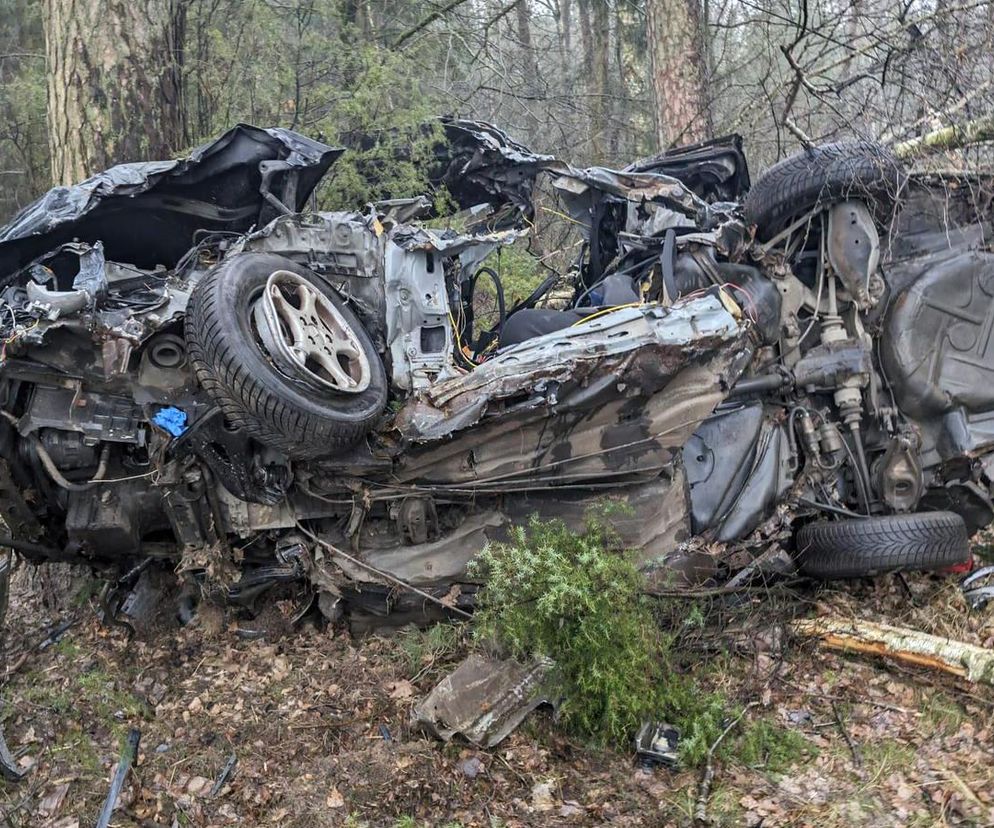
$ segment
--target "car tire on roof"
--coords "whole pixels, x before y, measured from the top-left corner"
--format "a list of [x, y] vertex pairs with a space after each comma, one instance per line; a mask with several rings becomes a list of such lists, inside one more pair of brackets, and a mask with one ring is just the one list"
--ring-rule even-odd
[[934, 570], [956, 565], [969, 559], [970, 551], [966, 527], [962, 517], [954, 513], [937, 511], [863, 518], [815, 521], [802, 527], [796, 535], [796, 558], [799, 569], [805, 575], [826, 580], [861, 577], [904, 570]]
[[877, 204], [892, 205], [901, 189], [905, 178], [902, 166], [896, 157], [882, 145], [865, 141], [846, 141], [827, 144], [802, 151], [779, 162], [765, 172], [751, 188], [743, 204], [744, 215], [748, 223], [757, 226], [757, 238], [761, 241], [768, 241], [789, 226], [791, 222], [820, 206], [851, 199], [864, 200]]
[[[261, 442], [299, 459], [337, 453], [354, 445], [374, 426], [386, 406], [388, 389], [384, 366], [366, 329], [337, 293], [317, 275], [287, 258], [271, 254], [241, 253], [221, 262], [198, 283], [189, 300], [185, 322], [185, 335], [191, 363], [201, 386], [214, 399], [232, 426], [243, 429]], [[288, 294], [299, 288], [309, 296], [312, 310], [316, 305], [348, 338], [361, 376], [353, 391], [337, 390], [312, 372], [273, 352], [273, 342], [260, 335], [260, 319], [256, 307], [277, 273], [287, 280]]]

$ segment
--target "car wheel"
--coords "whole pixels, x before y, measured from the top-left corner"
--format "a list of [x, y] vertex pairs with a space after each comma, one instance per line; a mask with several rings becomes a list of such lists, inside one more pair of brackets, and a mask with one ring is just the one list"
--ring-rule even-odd
[[800, 152], [781, 161], [765, 172], [750, 190], [743, 205], [746, 220], [757, 227], [757, 239], [768, 241], [787, 227], [793, 219], [802, 216], [819, 206], [850, 199], [862, 199], [877, 203], [893, 203], [904, 182], [904, 172], [900, 163], [884, 146], [860, 140], [826, 144]]
[[203, 388], [216, 401], [231, 425], [245, 430], [264, 443], [299, 459], [332, 454], [356, 444], [373, 426], [386, 406], [388, 389], [384, 366], [365, 328], [336, 292], [316, 275], [285, 257], [270, 254], [244, 253], [233, 256], [212, 269], [197, 285], [186, 308], [185, 333], [190, 361]]
[[970, 553], [965, 523], [959, 515], [951, 512], [924, 512], [912, 514], [852, 519], [814, 521], [802, 527], [796, 535], [797, 563], [801, 572], [812, 577], [823, 579], [853, 578], [904, 570], [931, 570], [944, 568], [966, 561]]

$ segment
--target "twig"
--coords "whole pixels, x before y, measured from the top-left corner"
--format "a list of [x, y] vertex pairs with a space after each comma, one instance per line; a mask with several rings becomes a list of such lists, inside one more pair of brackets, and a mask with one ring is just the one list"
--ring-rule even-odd
[[671, 589], [643, 590], [642, 594], [650, 597], [663, 598], [678, 598], [690, 600], [705, 597], [727, 595], [743, 592], [756, 591], [770, 591], [777, 588], [784, 589], [794, 587], [809, 581], [805, 578], [796, 578], [771, 584], [767, 583], [726, 585], [721, 587], [694, 589]]
[[431, 12], [409, 29], [394, 40], [390, 47], [392, 49], [397, 49], [413, 37], [436, 21], [466, 2], [468, 0], [452, 0], [448, 4]]
[[836, 725], [848, 746], [852, 756], [854, 765], [858, 769], [862, 769], [862, 759], [857, 746], [852, 739], [846, 727], [841, 715], [837, 702], [832, 701], [831, 706], [835, 720]]
[[950, 767], [944, 764], [943, 768], [950, 776], [953, 781], [967, 799], [973, 804], [980, 809], [981, 813], [985, 813], [985, 807], [984, 803], [980, 801], [977, 795], [959, 774]]
[[792, 682], [779, 676], [780, 682], [805, 696], [833, 701], [845, 701], [855, 704], [871, 706], [890, 711], [918, 717], [922, 715], [920, 711], [868, 698], [848, 699], [843, 697], [811, 692]]
[[54, 628], [43, 638], [23, 651], [14, 663], [8, 667], [0, 681], [1, 687], [25, 664], [32, 653], [39, 651], [57, 642], [61, 636], [80, 621], [80, 617], [74, 615]]
[[710, 824], [707, 814], [707, 807], [714, 776], [713, 758], [715, 752], [729, 732], [737, 726], [749, 709], [759, 704], [757, 700], [746, 705], [738, 716], [730, 722], [707, 751], [705, 768], [698, 791], [693, 818], [695, 826], [706, 826]]

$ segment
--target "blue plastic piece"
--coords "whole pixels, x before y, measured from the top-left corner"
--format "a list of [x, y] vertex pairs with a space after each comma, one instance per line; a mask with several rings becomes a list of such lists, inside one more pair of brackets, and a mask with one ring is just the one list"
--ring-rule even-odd
[[186, 431], [187, 427], [187, 414], [180, 409], [173, 407], [167, 407], [159, 410], [152, 419], [153, 423], [166, 431], [174, 437], [178, 437]]

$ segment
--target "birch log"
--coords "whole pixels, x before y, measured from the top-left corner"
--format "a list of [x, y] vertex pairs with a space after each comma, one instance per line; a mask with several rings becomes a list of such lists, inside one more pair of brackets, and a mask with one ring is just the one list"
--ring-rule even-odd
[[945, 127], [899, 143], [893, 147], [893, 152], [898, 158], [907, 159], [930, 153], [953, 150], [977, 143], [994, 140], [994, 113], [986, 116], [957, 125]]
[[915, 630], [863, 621], [826, 618], [796, 620], [791, 626], [794, 634], [803, 638], [818, 639], [822, 645], [830, 649], [870, 654], [889, 658], [908, 664], [926, 667], [962, 677], [970, 681], [994, 686], [994, 651], [966, 643], [931, 635]]

